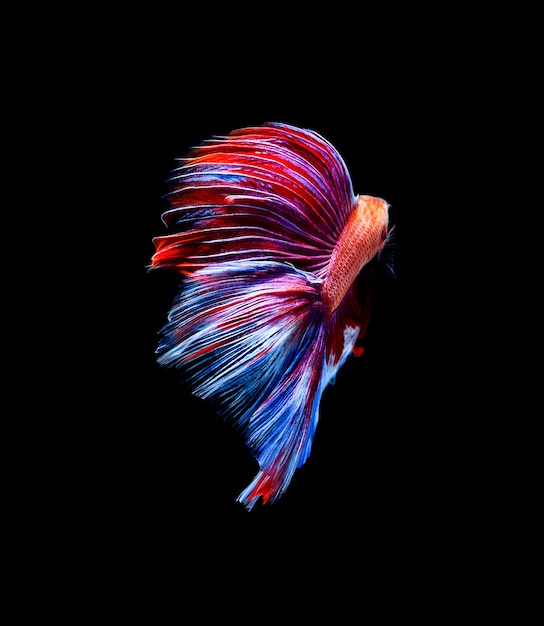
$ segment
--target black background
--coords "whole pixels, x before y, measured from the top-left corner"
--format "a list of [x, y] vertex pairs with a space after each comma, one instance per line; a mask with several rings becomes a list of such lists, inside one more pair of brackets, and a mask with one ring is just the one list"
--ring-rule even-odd
[[[406, 29], [400, 41], [395, 38], [389, 19], [354, 25], [346, 14], [332, 26], [327, 17], [317, 30], [282, 18], [265, 29], [222, 24], [221, 19], [171, 20], [167, 14], [148, 19], [107, 21], [83, 41], [84, 53], [62, 78], [66, 96], [56, 109], [70, 138], [55, 162], [59, 194], [70, 204], [64, 217], [70, 233], [52, 243], [67, 305], [55, 308], [64, 341], [52, 332], [55, 353], [70, 370], [54, 389], [54, 414], [40, 427], [55, 444], [41, 452], [51, 473], [34, 475], [41, 497], [40, 520], [48, 519], [66, 550], [65, 571], [95, 568], [100, 598], [123, 596], [134, 610], [150, 593], [149, 609], [163, 593], [167, 603], [194, 600], [187, 588], [204, 590], [204, 608], [212, 607], [222, 589], [244, 579], [230, 601], [240, 601], [249, 585], [268, 610], [299, 594], [299, 585], [310, 580], [354, 607], [374, 592], [387, 599], [391, 587], [403, 600], [425, 606], [430, 590], [454, 607], [459, 576], [477, 587], [481, 569], [500, 565], [497, 523], [505, 511], [498, 495], [509, 488], [509, 452], [499, 443], [506, 427], [488, 407], [488, 321], [479, 310], [492, 274], [482, 246], [495, 211], [496, 171], [488, 168], [503, 139], [496, 132], [494, 79], [503, 66], [487, 54], [467, 55], [467, 49], [480, 50], [480, 30], [464, 20], [462, 32], [439, 25]], [[324, 395], [312, 454], [279, 501], [247, 512], [235, 499], [258, 470], [235, 431], [221, 423], [206, 404], [190, 396], [176, 371], [160, 368], [154, 359], [158, 335], [181, 279], [170, 271], [147, 272], [153, 249], [152, 238], [164, 233], [165, 182], [179, 157], [208, 137], [270, 120], [314, 129], [337, 147], [351, 174], [355, 192], [380, 196], [389, 201], [396, 230], [396, 280], [380, 275], [364, 355], [347, 363]], [[66, 65], [78, 35], [57, 56]], [[411, 583], [419, 588], [415, 597], [402, 592]], [[58, 145], [54, 123], [48, 147]]]

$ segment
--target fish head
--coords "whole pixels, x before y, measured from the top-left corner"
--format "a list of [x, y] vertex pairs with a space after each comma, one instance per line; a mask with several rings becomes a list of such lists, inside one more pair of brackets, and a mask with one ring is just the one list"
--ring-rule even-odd
[[390, 205], [383, 199], [378, 197], [367, 195], [359, 195], [357, 210], [365, 225], [365, 236], [372, 251], [369, 256], [370, 257], [380, 253], [384, 247], [388, 238], [389, 231], [389, 211]]

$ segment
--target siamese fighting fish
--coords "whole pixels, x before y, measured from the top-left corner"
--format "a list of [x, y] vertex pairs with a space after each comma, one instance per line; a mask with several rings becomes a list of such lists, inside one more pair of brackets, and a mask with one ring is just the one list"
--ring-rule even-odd
[[285, 493], [295, 473], [309, 458], [318, 422], [321, 396], [350, 355], [359, 356], [363, 350], [363, 340], [369, 324], [376, 264], [393, 268], [389, 257], [391, 234], [388, 202], [379, 197], [355, 194], [346, 164], [332, 144], [316, 131], [276, 122], [236, 129], [225, 135], [215, 135], [189, 150], [185, 157], [177, 160], [166, 185], [167, 207], [161, 217], [166, 231], [153, 239], [154, 252], [147, 270], [166, 269], [180, 274], [180, 286], [160, 332], [156, 353], [158, 365], [176, 368], [194, 396], [210, 401], [220, 418], [236, 428], [260, 469], [236, 499], [250, 511], [260, 499], [262, 504], [275, 502]]

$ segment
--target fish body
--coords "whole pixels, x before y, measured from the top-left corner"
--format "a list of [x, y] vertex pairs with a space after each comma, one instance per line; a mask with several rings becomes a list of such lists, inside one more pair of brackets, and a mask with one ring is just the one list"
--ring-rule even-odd
[[241, 128], [225, 136], [216, 136], [193, 148], [169, 178], [169, 209], [161, 215], [168, 233], [154, 238], [155, 251], [149, 268], [174, 270], [184, 276], [162, 332], [157, 352], [160, 365], [180, 368], [195, 396], [212, 401], [223, 419], [233, 424], [241, 433], [248, 448], [260, 467], [255, 477], [237, 498], [250, 511], [259, 499], [264, 503], [277, 501], [289, 486], [295, 470], [304, 464], [310, 453], [319, 417], [319, 405], [324, 390], [351, 354], [359, 355], [370, 318], [373, 259], [380, 256], [390, 237], [388, 202], [378, 197], [354, 194], [347, 167], [336, 149], [317, 132], [279, 123], [266, 123], [261, 126]]

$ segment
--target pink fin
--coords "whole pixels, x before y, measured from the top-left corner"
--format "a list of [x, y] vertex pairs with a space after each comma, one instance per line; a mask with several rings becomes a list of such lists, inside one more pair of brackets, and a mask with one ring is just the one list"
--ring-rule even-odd
[[169, 316], [158, 351], [160, 364], [179, 367], [186, 372], [190, 386], [196, 396], [212, 400], [223, 418], [235, 424], [243, 434], [246, 444], [258, 462], [261, 470], [251, 485], [239, 497], [249, 510], [261, 496], [264, 502], [273, 501], [285, 491], [295, 471], [308, 457], [318, 419], [318, 408], [324, 383], [326, 333], [317, 282], [312, 276], [286, 265], [264, 262], [219, 264], [199, 270], [188, 278]]

